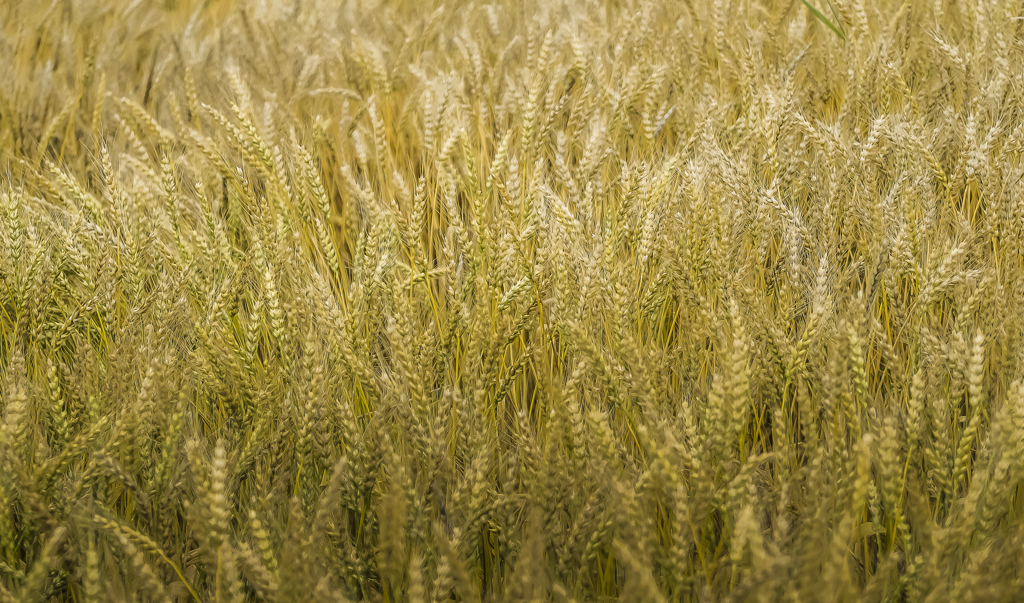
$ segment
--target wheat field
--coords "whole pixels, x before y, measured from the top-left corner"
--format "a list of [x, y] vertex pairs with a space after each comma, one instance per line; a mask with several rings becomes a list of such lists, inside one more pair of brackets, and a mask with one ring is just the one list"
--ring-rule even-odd
[[433, 0], [6, 0], [0, 17], [0, 602], [201, 601], [368, 601], [394, 603], [553, 601], [1012, 602], [1024, 599], [1024, 9], [1021, 0], [498, 0], [490, 4]]

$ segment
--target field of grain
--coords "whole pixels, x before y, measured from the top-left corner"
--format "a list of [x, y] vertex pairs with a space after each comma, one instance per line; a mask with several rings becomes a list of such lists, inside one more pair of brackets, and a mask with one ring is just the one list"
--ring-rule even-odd
[[1021, 0], [498, 0], [490, 4], [433, 0], [8, 0], [0, 5], [0, 602], [368, 601], [394, 603], [553, 601], [1013, 602], [1024, 597], [1024, 12]]

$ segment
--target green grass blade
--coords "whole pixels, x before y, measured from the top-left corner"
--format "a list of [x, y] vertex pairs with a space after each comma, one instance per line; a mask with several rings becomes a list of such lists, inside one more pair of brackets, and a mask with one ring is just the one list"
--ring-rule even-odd
[[845, 34], [816, 8], [806, 0], [801, 0], [802, 3], [811, 11], [813, 15], [835, 33], [841, 40], [846, 41], [846, 37]]

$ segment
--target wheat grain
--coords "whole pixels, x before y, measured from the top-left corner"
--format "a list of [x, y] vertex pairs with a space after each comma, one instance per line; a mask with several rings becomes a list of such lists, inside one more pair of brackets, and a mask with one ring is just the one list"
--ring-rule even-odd
[[[1, 10], [0, 154], [10, 163], [0, 180], [0, 470], [15, 477], [0, 485], [0, 596], [94, 600], [142, 589], [142, 598], [369, 600], [817, 600], [824, 580], [837, 600], [1011, 600], [1020, 584], [1010, 552], [1024, 540], [1018, 502], [1022, 470], [1019, 165], [1020, 45], [1013, 42], [1019, 4], [853, 1], [767, 6], [751, 2], [508, 3], [427, 7], [401, 2], [323, 12], [313, 3], [189, 1], [152, 6], [122, 0], [65, 11], [17, 0]], [[841, 35], [817, 26], [813, 4]]]

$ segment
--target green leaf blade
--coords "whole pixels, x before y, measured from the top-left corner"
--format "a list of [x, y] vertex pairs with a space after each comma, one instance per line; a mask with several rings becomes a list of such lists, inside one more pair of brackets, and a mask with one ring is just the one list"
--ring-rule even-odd
[[847, 39], [844, 33], [807, 0], [800, 0], [812, 13], [815, 17], [835, 33], [844, 43]]

